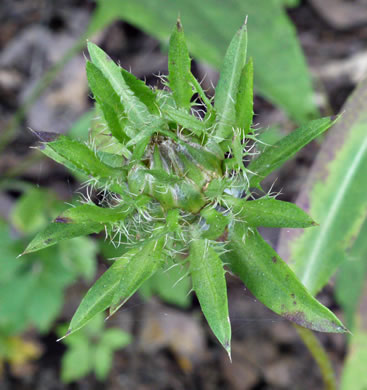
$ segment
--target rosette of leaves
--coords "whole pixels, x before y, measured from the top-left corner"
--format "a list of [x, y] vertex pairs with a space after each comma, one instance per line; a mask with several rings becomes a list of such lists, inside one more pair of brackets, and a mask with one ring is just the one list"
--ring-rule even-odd
[[98, 192], [100, 201], [97, 205], [89, 199], [66, 210], [31, 242], [24, 253], [36, 251], [66, 239], [103, 231], [114, 245], [121, 247], [122, 254], [88, 291], [71, 321], [68, 333], [76, 332], [98, 313], [108, 309], [111, 315], [127, 301], [143, 283], [165, 267], [179, 266], [191, 281], [204, 315], [217, 338], [230, 355], [231, 330], [228, 309], [225, 273], [227, 268], [239, 277], [258, 299], [276, 313], [300, 325], [317, 331], [342, 332], [347, 331], [339, 320], [310, 294], [287, 265], [259, 234], [258, 227], [308, 228], [316, 224], [303, 210], [293, 204], [277, 200], [269, 193], [255, 199], [253, 189], [261, 190], [260, 182], [308, 143], [333, 125], [331, 117], [315, 120], [299, 128], [270, 147], [256, 153], [256, 132], [252, 129], [253, 105], [253, 60], [246, 61], [247, 38], [246, 23], [241, 27], [231, 41], [224, 59], [214, 98], [209, 99], [191, 72], [191, 62], [179, 20], [170, 39], [168, 64], [169, 72], [163, 91], [152, 89], [113, 62], [102, 50], [92, 43], [88, 44], [90, 59], [86, 66], [89, 85], [96, 101], [96, 117], [87, 144], [61, 136], [53, 140], [43, 138], [40, 151], [73, 171], [87, 176], [86, 185]]

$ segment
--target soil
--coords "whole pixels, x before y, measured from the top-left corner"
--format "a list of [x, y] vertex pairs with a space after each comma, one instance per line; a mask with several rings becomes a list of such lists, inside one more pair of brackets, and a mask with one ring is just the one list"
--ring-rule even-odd
[[[43, 355], [16, 374], [8, 366], [0, 376], [0, 389], [5, 390], [61, 390], [108, 389], [165, 390], [198, 389], [203, 390], [226, 389], [242, 390], [323, 389], [322, 380], [316, 365], [291, 324], [272, 313], [254, 298], [235, 277], [228, 275], [228, 289], [231, 319], [233, 326], [232, 363], [214, 338], [200, 313], [198, 302], [194, 299], [190, 309], [182, 310], [155, 299], [146, 302], [137, 296], [109, 322], [107, 326], [119, 326], [134, 334], [134, 342], [126, 348], [115, 353], [112, 371], [103, 385], [92, 374], [68, 386], [60, 381], [60, 364], [66, 346], [56, 342], [55, 326], [48, 334], [40, 336], [33, 331], [32, 336], [42, 347]], [[0, 129], [9, 120], [44, 71], [59, 58], [83, 32], [93, 9], [93, 4], [87, 0], [62, 0], [55, 2], [44, 0], [26, 0], [0, 2]], [[367, 20], [356, 19], [355, 25], [337, 25], [325, 15], [315, 0], [303, 2], [287, 12], [294, 23], [320, 95], [320, 109], [325, 113], [337, 113], [356, 83], [356, 71], [363, 73], [367, 68], [367, 60], [360, 60], [367, 42]], [[17, 167], [30, 156], [34, 137], [26, 128], [47, 129], [57, 132], [65, 131], [83, 113], [92, 105], [88, 93], [84, 70], [84, 57], [80, 54], [70, 62], [25, 117], [19, 134], [0, 158], [0, 171], [8, 172]], [[126, 23], [116, 22], [94, 38], [115, 59], [152, 85], [157, 81], [151, 74], [167, 73], [166, 58], [160, 51], [159, 42]], [[44, 159], [41, 170], [38, 161], [23, 168], [17, 177], [54, 190], [66, 201], [78, 185], [61, 167]], [[274, 191], [282, 191], [281, 199], [288, 200], [294, 199], [318, 149], [318, 143], [314, 142], [303, 150], [277, 174]], [[264, 127], [276, 119], [287, 129], [293, 128], [283, 113], [258, 95], [254, 101], [259, 125]], [[319, 338], [329, 353], [337, 373], [341, 370], [345, 353], [345, 336], [320, 333]], [[68, 291], [65, 306], [57, 323], [67, 322], [86, 289], [85, 285], [77, 283]], [[334, 300], [332, 287], [327, 285], [318, 298], [340, 316], [340, 311]], [[0, 215], [6, 215], [19, 194], [15, 192], [0, 196]], [[265, 228], [262, 233], [275, 246], [279, 232]], [[194, 62], [193, 69], [200, 75], [203, 66]], [[272, 184], [276, 177], [270, 177], [268, 185]], [[359, 2], [342, 1], [345, 5]]]

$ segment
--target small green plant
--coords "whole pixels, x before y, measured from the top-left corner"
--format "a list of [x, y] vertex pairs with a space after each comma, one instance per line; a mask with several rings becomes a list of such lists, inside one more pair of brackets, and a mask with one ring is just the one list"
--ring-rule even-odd
[[328, 129], [335, 122], [330, 118], [315, 120], [299, 128], [270, 147], [256, 150], [257, 134], [252, 127], [253, 109], [253, 61], [246, 61], [247, 30], [244, 24], [233, 38], [225, 55], [213, 105], [190, 70], [191, 62], [179, 20], [170, 40], [168, 64], [169, 70], [168, 78], [163, 78], [166, 88], [162, 90], [153, 90], [114, 63], [102, 50], [92, 43], [88, 44], [90, 59], [86, 66], [89, 84], [96, 101], [96, 117], [87, 144], [59, 135], [51, 140], [50, 133], [40, 133], [42, 152], [77, 173], [87, 175], [86, 187], [97, 191], [99, 205], [87, 197], [81, 205], [75, 205], [62, 213], [28, 245], [24, 254], [40, 250], [63, 240], [93, 233], [104, 232], [106, 238], [121, 249], [121, 254], [89, 290], [72, 318], [67, 334], [73, 333], [88, 323], [94, 316], [107, 309], [113, 314], [148, 280], [162, 270], [176, 266], [190, 279], [204, 314], [215, 336], [230, 355], [231, 329], [228, 310], [225, 273], [227, 268], [239, 277], [258, 299], [276, 313], [304, 327], [324, 332], [346, 332], [345, 328], [339, 320], [310, 294], [287, 265], [259, 234], [258, 227], [308, 228], [317, 225], [305, 212], [293, 204], [277, 200], [273, 193], [264, 193], [261, 198], [255, 191], [262, 191], [260, 182], [308, 143]]
[[[61, 376], [63, 382], [69, 383], [81, 378], [90, 373], [94, 372], [98, 380], [102, 381], [105, 380], [112, 366], [114, 351], [125, 347], [131, 342], [131, 336], [127, 333], [119, 329], [115, 328], [104, 329], [104, 319], [102, 314], [100, 313], [89, 322], [84, 329], [62, 341], [69, 347], [62, 359]], [[63, 326], [59, 328], [59, 333], [63, 335], [68, 326]]]

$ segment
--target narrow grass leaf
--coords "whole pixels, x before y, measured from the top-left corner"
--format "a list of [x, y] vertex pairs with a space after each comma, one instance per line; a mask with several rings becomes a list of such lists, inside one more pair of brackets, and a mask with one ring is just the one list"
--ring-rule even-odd
[[228, 310], [227, 290], [224, 270], [223, 265], [219, 256], [211, 246], [209, 240], [198, 239], [193, 241], [190, 247], [189, 261], [190, 263], [190, 271], [193, 287], [200, 303], [201, 308], [214, 334], [230, 356], [231, 329]]
[[341, 333], [346, 332], [346, 329], [337, 317], [328, 309], [320, 303], [309, 293], [289, 267], [265, 241], [257, 231], [249, 231], [242, 223], [235, 223], [230, 230], [228, 247], [230, 251], [222, 257], [234, 273], [239, 276], [248, 289], [253, 293], [255, 297], [273, 311], [287, 319], [296, 323], [301, 326], [317, 331]]
[[178, 18], [176, 26], [170, 38], [168, 57], [168, 67], [169, 73], [168, 77], [170, 90], [172, 90], [173, 96], [178, 108], [181, 108], [187, 111], [189, 110], [191, 105], [190, 101], [193, 94], [192, 88], [190, 83], [191, 67], [191, 62], [184, 35], [183, 28], [179, 19]]
[[365, 103], [367, 98], [367, 79], [364, 79], [359, 85], [347, 101], [343, 109], [345, 113], [323, 142], [322, 146], [310, 172], [309, 176], [302, 187], [296, 203], [306, 210], [316, 219], [320, 226], [306, 231], [282, 232], [279, 244], [279, 250], [290, 263], [303, 284], [314, 294], [326, 285], [331, 277], [345, 258], [345, 252], [351, 248], [360, 231], [367, 216], [367, 197], [364, 190], [366, 186], [367, 158], [367, 139], [366, 135], [367, 117], [367, 107]]
[[270, 146], [257, 158], [250, 163], [247, 169], [255, 174], [250, 180], [251, 187], [259, 187], [261, 181], [272, 172], [278, 168], [297, 153], [300, 149], [319, 136], [333, 125], [337, 121], [326, 116], [325, 118], [314, 120], [300, 127], [274, 144]]
[[335, 289], [335, 295], [338, 302], [342, 307], [348, 328], [353, 332], [355, 325], [355, 319], [358, 306], [363, 290], [367, 274], [367, 239], [367, 220], [366, 220], [352, 247], [346, 251], [344, 260], [339, 269], [337, 275]]

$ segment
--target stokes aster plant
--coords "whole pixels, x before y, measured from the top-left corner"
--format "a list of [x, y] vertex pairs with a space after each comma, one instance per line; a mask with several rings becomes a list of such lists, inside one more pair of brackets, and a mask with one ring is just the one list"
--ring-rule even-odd
[[253, 109], [253, 62], [246, 62], [247, 38], [246, 23], [234, 36], [225, 55], [214, 99], [209, 99], [190, 71], [191, 62], [180, 20], [170, 38], [168, 65], [169, 73], [163, 90], [152, 89], [113, 62], [102, 50], [92, 43], [88, 43], [90, 58], [86, 66], [89, 85], [96, 101], [97, 116], [90, 132], [90, 141], [86, 144], [61, 136], [38, 132], [43, 153], [75, 172], [87, 176], [86, 185], [89, 190], [98, 190], [99, 204], [93, 203], [89, 197], [61, 214], [29, 244], [24, 253], [34, 252], [63, 240], [103, 231], [113, 244], [121, 248], [122, 254], [88, 291], [71, 321], [68, 334], [77, 331], [97, 314], [107, 309], [112, 316], [157, 270], [177, 266], [182, 268], [184, 276], [190, 277], [202, 310], [214, 334], [230, 355], [231, 330], [228, 310], [225, 269], [238, 276], [255, 296], [259, 300], [276, 313], [304, 327], [324, 332], [346, 332], [345, 327], [333, 314], [310, 294], [287, 265], [258, 233], [258, 227], [305, 228], [314, 226], [315, 222], [302, 210], [293, 204], [277, 200], [273, 194], [264, 192], [261, 198], [252, 190], [261, 190], [260, 182], [308, 143], [334, 124], [331, 118], [315, 120], [299, 128], [270, 147], [256, 151], [257, 133], [252, 127]]

